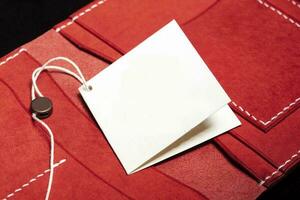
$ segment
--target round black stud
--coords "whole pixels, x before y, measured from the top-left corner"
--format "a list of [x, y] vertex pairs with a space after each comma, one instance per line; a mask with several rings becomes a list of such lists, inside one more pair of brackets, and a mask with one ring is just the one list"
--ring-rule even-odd
[[49, 117], [51, 115], [52, 111], [53, 108], [52, 103], [50, 99], [46, 97], [36, 97], [31, 103], [31, 112], [36, 114], [36, 115], [39, 119], [43, 119]]

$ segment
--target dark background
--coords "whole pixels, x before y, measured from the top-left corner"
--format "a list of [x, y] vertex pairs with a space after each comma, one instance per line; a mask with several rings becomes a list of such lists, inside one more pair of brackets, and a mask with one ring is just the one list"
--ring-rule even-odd
[[[71, 14], [91, 1], [92, 0], [14, 0], [0, 0], [0, 58], [16, 48], [32, 40], [50, 29], [56, 24], [65, 19]], [[296, 167], [284, 178], [259, 197], [260, 200], [275, 199], [300, 199], [300, 166]]]
[[30, 41], [37, 37], [48, 30], [61, 21], [62, 21], [75, 11], [79, 9], [90, 2], [91, 0], [24, 0], [0, 0], [0, 57], [8, 53], [21, 45]]

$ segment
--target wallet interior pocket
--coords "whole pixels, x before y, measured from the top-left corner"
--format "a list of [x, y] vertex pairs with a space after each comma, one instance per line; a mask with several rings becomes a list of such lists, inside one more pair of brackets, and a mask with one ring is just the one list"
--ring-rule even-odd
[[[108, 62], [113, 62], [117, 59], [122, 56], [122, 53], [113, 48], [108, 44], [76, 23], [71, 21], [70, 19], [67, 19], [54, 27], [55, 31], [60, 33], [62, 35], [68, 40], [80, 49], [99, 58]], [[70, 24], [71, 22], [72, 26], [68, 26], [65, 24]]]
[[[277, 14], [257, 1], [245, 1], [237, 4], [231, 1], [225, 2], [208, 1], [204, 3], [200, 1], [179, 2], [173, 3], [167, 0], [160, 3], [158, 7], [151, 2], [129, 1], [126, 6], [121, 3], [112, 1], [106, 1], [99, 5], [94, 3], [71, 15], [69, 19], [56, 26], [55, 30], [74, 43], [91, 53], [110, 62], [114, 61], [127, 52], [161, 27], [174, 18], [181, 24], [183, 29], [202, 57], [229, 94], [232, 99], [231, 107], [244, 118], [262, 131], [267, 132], [298, 108], [300, 104], [300, 99], [298, 87], [299, 83], [299, 72], [298, 68], [299, 58], [297, 51], [299, 47], [299, 36], [297, 28], [280, 16], [270, 19], [270, 15]], [[289, 2], [285, 3], [293, 5], [289, 12], [298, 7]], [[241, 10], [246, 12], [237, 12]]]
[[[281, 17], [273, 16], [274, 12], [257, 1], [245, 1], [236, 3], [232, 1], [221, 1], [210, 11], [183, 27], [184, 30], [203, 58], [229, 95], [232, 99], [231, 107], [243, 118], [242, 126], [231, 132], [238, 137], [233, 138], [244, 144], [249, 149], [273, 166], [275, 170], [263, 178], [262, 182], [271, 184], [274, 177], [290, 168], [298, 162], [298, 154], [300, 139], [297, 133], [299, 126], [299, 114], [297, 110], [300, 106], [299, 89], [300, 82], [299, 57], [298, 49], [300, 48], [298, 28]], [[230, 142], [224, 142], [225, 147], [236, 156], [242, 158], [240, 151], [236, 151]], [[263, 167], [252, 165], [252, 171], [258, 171], [263, 172]]]
[[[95, 2], [81, 9], [77, 12], [70, 16], [70, 20], [62, 23], [55, 27], [56, 31], [61, 33], [71, 40], [79, 33], [74, 34], [75, 28], [79, 30], [79, 26], [86, 31], [93, 35], [93, 43], [97, 43], [96, 38], [105, 43], [119, 53], [124, 54], [134, 47], [160, 28], [175, 18], [180, 23], [184, 23], [196, 17], [204, 12], [218, 2], [216, 0], [202, 1], [195, 0], [189, 1], [177, 1], [167, 0], [159, 1], [159, 3], [148, 0], [142, 2], [135, 0], [124, 3], [116, 1], [101, 1], [97, 3]], [[103, 49], [103, 55], [105, 52], [108, 56], [109, 52]], [[118, 58], [111, 53], [110, 58]], [[70, 24], [76, 24], [74, 27]], [[74, 30], [68, 30], [69, 27]], [[82, 29], [78, 32], [84, 32]], [[85, 45], [89, 43], [88, 41]]]
[[[205, 61], [227, 91], [232, 100], [231, 107], [240, 115], [260, 129], [267, 132], [296, 110], [300, 105], [299, 86], [300, 82], [299, 59], [298, 50], [300, 47], [299, 38], [300, 40], [299, 30], [293, 24], [287, 23], [280, 17], [273, 17], [273, 13], [256, 1], [246, 1], [235, 3], [231, 1], [217, 3], [214, 9], [205, 15], [184, 26], [185, 31]], [[240, 10], [244, 12], [237, 12]]]
[[[287, 157], [297, 151], [297, 146], [289, 146], [284, 153], [276, 155], [268, 150], [271, 139], [264, 135], [266, 131], [273, 138], [278, 138], [278, 150], [285, 148], [283, 144], [293, 141], [293, 132], [284, 136], [285, 139], [280, 140], [280, 134], [281, 126], [275, 131], [276, 126], [284, 122], [283, 127], [297, 119], [297, 115], [288, 120], [284, 120], [299, 108], [300, 104], [298, 85], [299, 85], [299, 57], [297, 53], [299, 48], [299, 36], [297, 27], [281, 18], [269, 17], [274, 13], [258, 2], [249, 0], [237, 3], [232, 1], [221, 1], [216, 4], [213, 0], [208, 4], [203, 4], [191, 1], [186, 3], [177, 8], [170, 6], [170, 2], [165, 1], [161, 9], [151, 9], [152, 4], [147, 2], [141, 6], [138, 2], [133, 1], [125, 6], [117, 2], [106, 2], [89, 11], [94, 4], [79, 11], [70, 17], [72, 23], [75, 23], [74, 30], [78, 29], [93, 36], [93, 40], [103, 42], [121, 55], [131, 49], [165, 24], [175, 16], [176, 20], [181, 24], [183, 29], [202, 57], [233, 100], [231, 107], [241, 116], [248, 122], [254, 125], [254, 129], [247, 124], [247, 129], [239, 128], [234, 131], [243, 136], [239, 138], [239, 142], [245, 144], [247, 149], [251, 147], [254, 152], [276, 168], [286, 161]], [[65, 30], [71, 33], [74, 25], [69, 25]], [[191, 7], [193, 7], [192, 12], [180, 12]], [[62, 29], [61, 33], [69, 39], [73, 36], [65, 34]], [[253, 165], [259, 172], [262, 168]], [[120, 12], [109, 12], [116, 9]], [[84, 43], [84, 37], [79, 39]], [[125, 14], [128, 10], [133, 12]]]
[[[67, 84], [61, 84], [57, 80], [65, 76], [70, 80], [71, 78], [64, 74], [52, 73], [43, 73], [39, 78], [38, 82], [39, 88], [45, 96], [49, 97], [53, 103], [53, 112], [51, 116], [45, 120], [51, 129], [55, 136], [55, 142], [64, 152], [95, 177], [116, 190], [133, 198], [140, 199], [155, 199], [160, 197], [165, 198], [177, 198], [181, 197], [191, 199], [204, 198], [200, 192], [189, 187], [153, 169], [144, 170], [136, 175], [128, 176], [126, 175], [100, 130], [80, 107], [78, 107], [70, 97], [71, 93], [65, 89], [68, 85], [74, 89], [74, 93], [76, 93], [77, 83], [68, 82]], [[24, 116], [27, 113], [24, 110], [29, 110], [30, 100], [31, 75], [34, 70], [41, 65], [33, 56], [37, 56], [40, 60], [53, 58], [61, 53], [64, 56], [81, 61], [76, 63], [82, 63], [89, 62], [89, 64], [101, 63], [103, 62], [78, 50], [55, 32], [52, 30], [30, 44], [25, 45], [27, 49], [19, 50], [17, 54], [9, 55], [9, 60], [0, 70], [0, 78], [11, 88], [13, 88], [13, 96], [8, 95], [7, 103], [15, 109], [16, 105], [13, 97], [16, 97], [23, 107]], [[29, 112], [27, 117], [22, 116], [20, 111], [19, 118], [9, 116], [12, 124], [18, 128], [24, 127], [18, 125], [19, 121], [23, 123], [23, 119], [27, 119], [30, 124], [29, 128], [35, 126], [31, 121]], [[48, 140], [43, 137], [42, 143], [45, 155], [40, 158], [45, 164], [47, 170], [48, 160], [44, 158], [49, 156]], [[46, 44], [56, 44], [60, 43], [60, 38], [63, 42], [61, 47], [64, 53], [60, 52], [59, 47], [54, 47]], [[31, 129], [25, 128], [26, 134], [32, 134]], [[3, 130], [9, 128], [7, 124], [3, 124]], [[83, 69], [90, 72], [86, 64]], [[81, 54], [82, 58], [77, 54], [73, 55], [74, 51]], [[74, 50], [66, 51], [66, 46]], [[7, 151], [8, 146], [4, 147], [3, 152]], [[150, 183], [155, 183], [148, 187], [144, 186]], [[11, 165], [12, 170], [15, 170], [15, 166]], [[20, 138], [20, 144], [24, 140]], [[165, 193], [160, 190], [164, 188]], [[42, 56], [44, 55], [48, 56], [48, 58]], [[101, 65], [97, 67], [105, 67]], [[11, 139], [7, 136], [7, 140]], [[3, 169], [7, 169], [4, 165]], [[12, 148], [17, 148], [13, 145]]]
[[[48, 139], [46, 133], [44, 134], [42, 129], [38, 127], [32, 122], [31, 115], [28, 106], [29, 100], [27, 95], [22, 99], [16, 91], [16, 87], [23, 87], [27, 89], [24, 92], [30, 93], [29, 89], [29, 81], [22, 85], [16, 86], [18, 83], [17, 79], [23, 75], [13, 68], [21, 66], [25, 68], [29, 65], [38, 66], [32, 59], [23, 52], [14, 59], [14, 65], [11, 61], [4, 66], [0, 66], [0, 89], [1, 93], [0, 98], [0, 133], [1, 137], [0, 154], [0, 178], [0, 196], [3, 197], [13, 191], [18, 186], [22, 186], [26, 180], [30, 180], [36, 173], [49, 168], [49, 156]], [[59, 158], [61, 154], [56, 157]], [[14, 82], [16, 84], [10, 84]]]

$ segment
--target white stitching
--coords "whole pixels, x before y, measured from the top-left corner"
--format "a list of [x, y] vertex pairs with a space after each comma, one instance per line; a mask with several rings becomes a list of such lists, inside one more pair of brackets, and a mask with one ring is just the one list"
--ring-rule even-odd
[[[26, 187], [30, 185], [30, 184], [38, 179], [42, 176], [46, 174], [45, 173], [49, 172], [49, 170], [47, 171], [46, 169], [43, 173], [39, 174], [33, 178], [28, 181], [28, 182], [24, 184], [19, 188], [15, 189], [14, 192], [13, 192], [9, 194], [4, 198], [1, 200], [6, 200], [11, 197], [15, 195], [16, 193], [21, 191], [22, 190]], [[67, 160], [65, 159], [63, 159], [58, 162], [54, 164], [54, 168], [57, 167], [62, 164]]]
[[270, 123], [276, 119], [281, 115], [285, 113], [288, 110], [295, 105], [296, 105], [297, 102], [300, 101], [300, 97], [298, 98], [293, 102], [288, 105], [289, 106], [284, 107], [282, 111], [278, 112], [275, 116], [271, 117], [271, 119], [265, 122], [261, 120], [256, 118], [255, 116], [251, 114], [246, 110], [242, 108], [242, 107], [238, 105], [234, 102], [232, 100], [231, 104], [236, 107], [241, 111], [245, 113], [246, 115], [259, 122], [265, 126], [266, 126]]
[[[264, 125], [266, 125], [277, 118], [278, 116], [282, 114], [286, 111], [290, 109], [291, 106], [295, 105], [297, 101], [300, 101], [300, 98], [298, 98], [293, 102], [288, 105], [288, 106], [284, 107], [282, 111], [279, 112], [273, 117], [269, 121], [265, 122], [261, 120], [257, 120], [257, 118], [249, 113], [248, 111], [243, 109], [242, 107], [237, 105], [234, 101], [230, 102], [236, 107], [253, 119], [260, 122]], [[50, 171], [50, 169], [46, 169], [43, 173], [39, 174], [34, 178], [29, 181], [29, 183], [26, 183], [21, 186], [22, 187], [17, 189], [12, 193], [8, 194], [3, 200], [7, 200], [7, 198], [14, 196], [14, 194], [20, 191], [24, 188], [28, 186], [32, 182], [43, 176], [46, 173]], [[263, 185], [265, 182], [276, 174], [280, 172], [278, 171], [282, 168], [293, 159], [299, 155], [300, 151], [300, 149], [296, 154], [292, 155], [290, 159], [289, 159], [283, 164], [278, 167], [276, 171], [275, 171], [270, 175], [266, 177], [263, 181], [261, 181], [259, 185]], [[21, 52], [26, 51], [28, 51], [24, 48], [21, 48], [18, 52], [11, 56], [6, 58], [4, 61], [0, 62], [0, 66], [4, 64], [18, 56]], [[75, 20], [79, 18], [79, 16], [74, 16], [71, 21], [64, 25], [56, 29], [56, 33], [60, 31], [67, 26], [71, 25]], [[90, 7], [91, 10], [95, 8], [99, 5], [105, 2], [107, 0], [103, 0], [98, 2], [98, 4], [95, 4]], [[64, 159], [54, 165], [55, 168], [67, 160], [65, 159]], [[274, 7], [270, 6], [270, 9], [274, 11], [276, 10]], [[257, 0], [258, 2], [262, 4], [262, 0]], [[297, 27], [300, 27], [299, 25], [298, 23]], [[285, 14], [283, 17], [286, 16]]]
[[[54, 31], [59, 32], [63, 29], [70, 25], [76, 20], [80, 17], [84, 15], [88, 12], [95, 8], [99, 5], [104, 3], [107, 0], [101, 0], [99, 1], [88, 8], [84, 11], [73, 17], [70, 22], [66, 23], [66, 24], [61, 26]], [[265, 122], [261, 120], [257, 120], [257, 118], [249, 113], [248, 111], [244, 110], [241, 106], [237, 106], [234, 102], [232, 102], [234, 106], [238, 107], [242, 112], [244, 112], [250, 117], [256, 121], [258, 121], [262, 124], [266, 126], [267, 125], [272, 121], [276, 119], [279, 115], [283, 114], [284, 111], [286, 111], [284, 107], [284, 110], [278, 113], [268, 121], [266, 122]], [[280, 11], [266, 3], [261, 0], [256, 0], [261, 4], [262, 4], [266, 7], [272, 9], [270, 10], [274, 11], [280, 15], [285, 19], [294, 24], [299, 28], [300, 28], [300, 24], [299, 24], [292, 19], [287, 16]], [[288, 109], [292, 106], [291, 103], [288, 107]], [[299, 100], [299, 98], [295, 100], [295, 102]]]
[[300, 28], [300, 24], [299, 23], [295, 21], [291, 18], [284, 14], [279, 10], [270, 5], [266, 2], [262, 0], [257, 0], [257, 2], [261, 4], [275, 12], [279, 15], [283, 17], [284, 19], [293, 24], [298, 28]]
[[300, 150], [298, 150], [296, 154], [294, 154], [290, 157], [291, 158], [287, 160], [281, 165], [272, 173], [271, 174], [271, 175], [265, 177], [264, 180], [259, 183], [259, 185], [263, 185], [267, 180], [271, 178], [276, 174], [280, 172], [280, 169], [284, 167], [295, 158], [299, 156], [300, 152]]
[[22, 188], [29, 186], [29, 184], [27, 183], [21, 186], [24, 187]]
[[287, 0], [290, 2], [295, 6], [299, 8], [300, 8], [300, 4], [293, 0]]
[[[300, 98], [298, 98], [293, 102], [288, 105], [289, 106], [284, 107], [282, 111], [278, 112], [275, 116], [271, 117], [271, 119], [266, 122], [262, 121], [263, 120], [258, 120], [255, 116], [251, 114], [246, 110], [240, 106], [239, 106], [234, 102], [232, 101], [231, 103], [241, 111], [245, 113], [248, 116], [266, 126], [267, 125], [277, 118], [279, 116], [283, 114], [293, 106], [299, 101], [300, 101]], [[22, 52], [27, 51], [25, 48], [21, 48], [20, 50], [13, 55], [6, 58], [4, 61], [0, 62], [0, 66], [6, 63], [10, 60], [14, 59], [16, 57]], [[69, 22], [68, 22], [67, 24], [73, 24]], [[66, 26], [65, 24], [64, 26]]]
[[77, 15], [75, 15], [75, 16], [71, 18], [71, 21], [55, 29], [56, 32], [60, 32], [63, 29], [72, 24], [73, 24], [74, 20], [75, 21], [82, 16], [91, 11], [99, 5], [103, 4], [103, 3], [108, 0], [101, 0], [96, 3], [92, 5], [88, 8], [86, 9], [82, 12]]
[[8, 61], [13, 59], [18, 56], [21, 52], [26, 51], [28, 51], [24, 48], [21, 48], [20, 50], [13, 55], [6, 58], [4, 61], [0, 62], [0, 66], [8, 62]]

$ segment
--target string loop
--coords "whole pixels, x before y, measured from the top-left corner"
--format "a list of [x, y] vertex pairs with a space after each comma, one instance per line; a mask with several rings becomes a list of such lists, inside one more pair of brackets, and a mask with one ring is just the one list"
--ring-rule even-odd
[[[39, 76], [44, 70], [51, 71], [56, 71], [64, 73], [74, 77], [75, 78], [85, 87], [88, 92], [92, 89], [91, 86], [88, 86], [87, 82], [80, 69], [76, 64], [76, 63], [69, 59], [70, 58], [62, 57], [56, 57], [51, 59], [50, 59], [42, 65], [42, 66], [35, 69], [32, 74], [32, 78], [31, 97], [32, 101], [36, 99], [36, 95], [39, 97], [44, 97], [40, 90], [39, 89], [37, 84], [37, 80]], [[33, 120], [34, 120], [43, 126], [47, 131], [50, 138], [50, 173], [48, 183], [47, 192], [45, 198], [47, 200], [49, 199], [50, 194], [53, 180], [54, 170], [54, 137], [53, 133], [51, 129], [47, 124], [47, 123], [38, 118], [37, 114], [33, 112], [32, 116]], [[73, 67], [74, 67], [78, 74], [75, 73], [70, 70], [63, 67], [49, 64], [55, 61], [64, 61], [68, 63]]]

